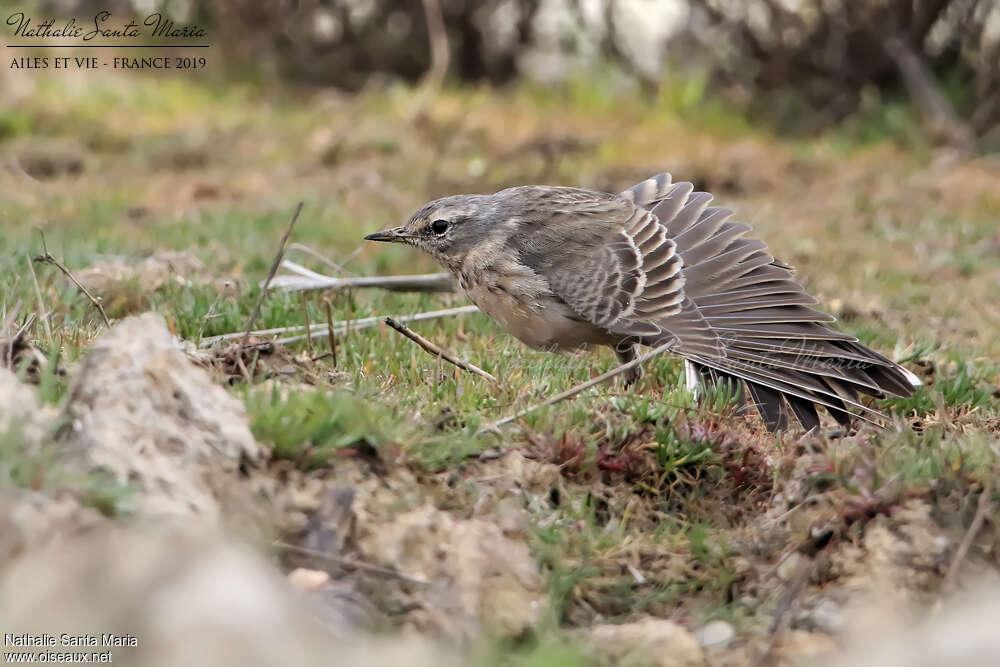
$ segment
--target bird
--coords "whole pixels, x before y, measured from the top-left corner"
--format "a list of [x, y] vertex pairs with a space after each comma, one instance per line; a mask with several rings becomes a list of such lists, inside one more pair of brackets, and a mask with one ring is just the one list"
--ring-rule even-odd
[[[911, 372], [847, 334], [830, 327], [835, 317], [810, 307], [818, 303], [794, 278], [794, 268], [772, 256], [765, 242], [747, 236], [752, 226], [732, 220], [733, 210], [711, 205], [714, 198], [685, 181], [675, 182], [664, 172], [616, 194], [577, 187], [528, 185], [509, 188], [492, 194], [465, 194], [438, 198], [419, 209], [404, 225], [364, 236], [366, 240], [407, 244], [425, 252], [449, 270], [474, 304], [519, 340], [534, 348], [557, 351], [596, 346], [611, 346], [621, 364], [637, 359], [642, 347], [663, 347], [684, 360], [686, 386], [695, 393], [709, 386], [728, 385], [742, 411], [753, 405], [770, 432], [788, 430], [792, 415], [806, 431], [819, 428], [819, 405], [844, 427], [852, 426], [856, 418], [878, 424], [888, 417], [860, 400], [862, 394], [881, 399], [889, 395], [910, 396], [921, 381]], [[626, 380], [628, 386], [641, 376], [637, 366]]]

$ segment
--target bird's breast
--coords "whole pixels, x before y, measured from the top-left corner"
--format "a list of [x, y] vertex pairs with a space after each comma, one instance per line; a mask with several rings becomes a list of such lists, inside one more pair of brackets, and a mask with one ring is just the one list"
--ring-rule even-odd
[[473, 273], [459, 272], [459, 282], [471, 300], [483, 311], [510, 333], [529, 346], [544, 349], [573, 349], [592, 343], [608, 343], [608, 334], [588, 323], [581, 321], [562, 300], [552, 292], [546, 279], [526, 266], [493, 267]]

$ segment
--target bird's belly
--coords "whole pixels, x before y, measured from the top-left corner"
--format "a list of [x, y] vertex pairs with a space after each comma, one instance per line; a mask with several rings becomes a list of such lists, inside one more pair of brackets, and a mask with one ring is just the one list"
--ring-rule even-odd
[[547, 295], [528, 300], [517, 296], [495, 286], [491, 289], [478, 287], [466, 291], [480, 309], [496, 321], [510, 333], [529, 346], [542, 349], [574, 349], [590, 344], [610, 344], [614, 339], [602, 330], [578, 319], [565, 303], [554, 297]]

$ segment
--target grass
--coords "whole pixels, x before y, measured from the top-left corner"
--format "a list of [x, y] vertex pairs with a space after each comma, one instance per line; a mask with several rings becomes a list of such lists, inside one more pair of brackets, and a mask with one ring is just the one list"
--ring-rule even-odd
[[[47, 405], [63, 402], [74, 366], [104, 328], [89, 302], [52, 267], [37, 265], [41, 306], [25, 260], [47, 248], [74, 272], [118, 256], [132, 264], [161, 251], [184, 251], [202, 262], [205, 275], [185, 275], [153, 290], [132, 278], [104, 297], [112, 318], [152, 308], [185, 340], [243, 330], [294, 204], [306, 202], [292, 241], [305, 243], [361, 275], [436, 271], [433, 262], [409, 249], [362, 243], [364, 233], [398, 223], [430, 197], [458, 191], [481, 192], [528, 181], [621, 189], [663, 168], [711, 187], [784, 258], [798, 266], [808, 288], [841, 317], [840, 326], [921, 374], [927, 385], [910, 397], [878, 404], [896, 416], [901, 430], [865, 430], [847, 438], [770, 437], [754, 419], [738, 415], [724, 390], [695, 398], [685, 389], [681, 364], [658, 357], [634, 392], [611, 384], [525, 418], [526, 435], [475, 436], [479, 427], [615, 366], [609, 351], [557, 355], [526, 349], [480, 314], [416, 324], [420, 332], [502, 379], [500, 388], [441, 363], [385, 327], [351, 331], [338, 339], [337, 364], [327, 355], [326, 337], [259, 357], [251, 387], [234, 371], [219, 376], [245, 404], [253, 433], [273, 454], [312, 472], [335, 469], [344, 458], [374, 458], [411, 469], [441, 503], [467, 514], [492, 492], [476, 480], [479, 454], [497, 445], [558, 466], [561, 486], [537, 497], [524, 492], [524, 510], [536, 556], [547, 575], [554, 617], [533, 638], [490, 644], [481, 659], [485, 665], [588, 665], [561, 631], [648, 614], [679, 619], [689, 626], [724, 618], [746, 636], [764, 632], [781, 590], [763, 573], [807, 534], [796, 522], [769, 524], [779, 498], [800, 482], [823, 501], [803, 512], [838, 527], [849, 516], [878, 516], [912, 495], [948, 508], [996, 471], [1000, 345], [995, 287], [1000, 282], [995, 175], [985, 163], [958, 164], [944, 174], [929, 168], [927, 151], [904, 152], [882, 138], [912, 131], [910, 112], [890, 105], [874, 109], [879, 116], [807, 144], [784, 140], [709, 98], [697, 79], [666, 87], [660, 99], [646, 103], [580, 79], [564, 89], [446, 90], [416, 124], [405, 121], [409, 91], [374, 91], [338, 104], [301, 91], [272, 97], [250, 86], [230, 87], [189, 77], [162, 80], [90, 77], [86, 89], [71, 78], [44, 76], [33, 95], [0, 113], [0, 147], [15, 157], [56, 149], [84, 158], [84, 173], [45, 180], [8, 171], [0, 199], [0, 310], [48, 313], [52, 338], [36, 325], [34, 343], [69, 375], [40, 374], [39, 393]], [[258, 328], [325, 322], [327, 301], [336, 320], [418, 312], [465, 303], [460, 295], [415, 295], [356, 290], [326, 295], [272, 292], [264, 297]], [[0, 468], [7, 483], [33, 487], [37, 469], [55, 466], [50, 456], [29, 455], [15, 427], [0, 440]], [[95, 477], [78, 485], [91, 504], [110, 514], [128, 513], [130, 491]], [[581, 140], [571, 152], [531, 148], [568, 137]], [[453, 475], [464, 483], [440, 485], [441, 475]], [[220, 293], [222, 279], [237, 289]]]

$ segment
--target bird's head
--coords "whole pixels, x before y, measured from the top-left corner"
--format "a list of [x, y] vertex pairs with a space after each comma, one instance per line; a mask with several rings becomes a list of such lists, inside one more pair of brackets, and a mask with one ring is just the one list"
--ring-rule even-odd
[[449, 268], [458, 266], [471, 249], [493, 229], [496, 208], [493, 195], [456, 195], [432, 201], [414, 214], [405, 225], [366, 235], [365, 240], [404, 243], [421, 249]]

